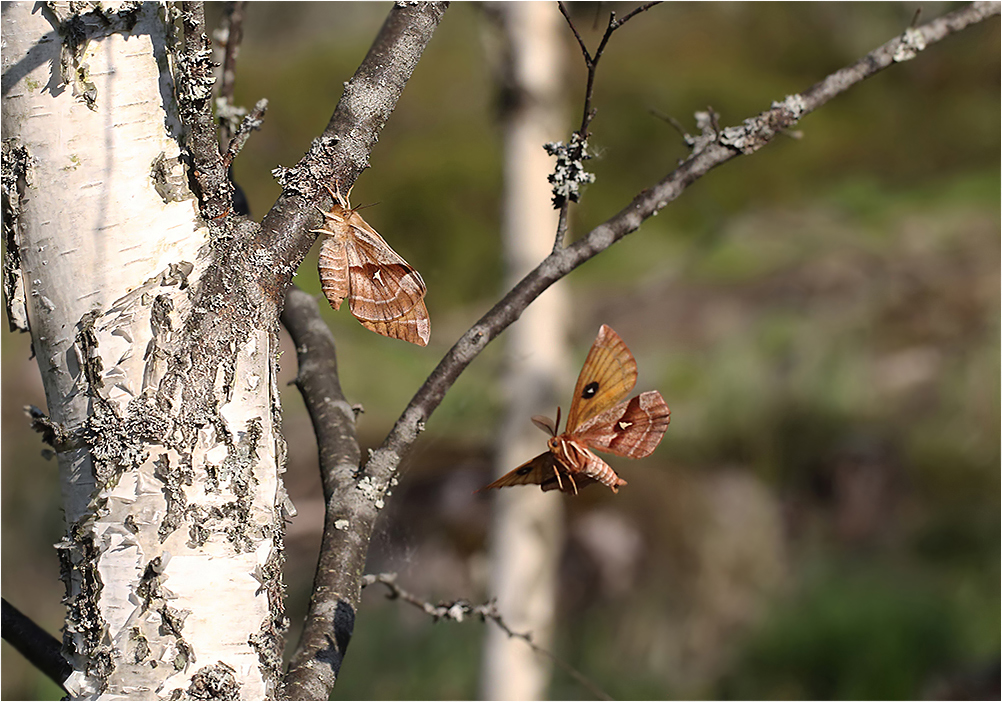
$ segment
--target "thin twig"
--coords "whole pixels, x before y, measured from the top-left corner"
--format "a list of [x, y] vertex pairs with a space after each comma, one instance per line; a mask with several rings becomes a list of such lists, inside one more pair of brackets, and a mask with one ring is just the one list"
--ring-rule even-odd
[[592, 103], [595, 76], [599, 62], [613, 33], [634, 17], [660, 3], [660, 0], [656, 0], [637, 7], [622, 18], [617, 20], [615, 11], [610, 12], [609, 21], [604, 34], [594, 55], [590, 54], [581, 36], [572, 21], [562, 1], [558, 3], [559, 9], [577, 40], [583, 55], [588, 73], [585, 94], [584, 106], [581, 125], [578, 132], [585, 139], [588, 135], [588, 127], [595, 114]]
[[399, 586], [396, 581], [397, 577], [396, 573], [366, 574], [362, 579], [362, 588], [377, 583], [384, 585], [389, 591], [387, 599], [400, 599], [420, 609], [433, 618], [435, 622], [444, 619], [461, 622], [470, 615], [479, 617], [482, 621], [491, 620], [510, 637], [523, 640], [535, 653], [548, 657], [592, 693], [597, 699], [608, 700], [613, 699], [595, 683], [562, 658], [533, 642], [531, 632], [522, 633], [513, 631], [503, 618], [497, 608], [496, 601], [492, 600], [480, 605], [474, 605], [465, 600], [460, 600], [434, 605]]
[[[225, 2], [220, 28], [214, 36], [223, 43], [223, 54], [222, 69], [216, 105], [216, 112], [219, 129], [220, 144], [232, 151], [234, 135], [239, 136], [239, 126], [236, 121], [244, 116], [245, 110], [234, 107], [233, 100], [236, 76], [236, 63], [243, 37], [243, 24], [245, 16], [246, 4], [244, 0]], [[228, 169], [232, 159], [226, 160], [224, 155], [224, 161]]]
[[235, 67], [243, 37], [243, 24], [245, 16], [246, 2], [242, 0], [224, 3], [223, 32], [225, 36], [224, 55], [219, 93], [219, 97], [232, 103], [235, 85]]
[[230, 142], [226, 153], [223, 157], [223, 166], [228, 169], [249, 138], [252, 132], [260, 129], [263, 123], [263, 118], [268, 106], [268, 99], [261, 99], [256, 104], [254, 108], [244, 117], [235, 135]]
[[566, 146], [560, 143], [546, 145], [547, 151], [558, 158], [554, 173], [549, 179], [553, 186], [553, 202], [555, 207], [560, 210], [559, 219], [553, 247], [554, 253], [564, 246], [568, 224], [568, 203], [578, 201], [578, 185], [594, 181], [594, 176], [583, 169], [583, 162], [591, 158], [587, 150], [590, 124], [596, 114], [596, 110], [592, 105], [596, 73], [599, 62], [613, 33], [633, 17], [660, 3], [650, 2], [636, 8], [621, 19], [617, 20], [615, 12], [611, 12], [606, 30], [594, 55], [589, 52], [585, 43], [573, 22], [563, 2], [558, 2], [558, 7], [578, 43], [585, 61], [587, 73], [582, 119], [579, 129], [574, 133]]

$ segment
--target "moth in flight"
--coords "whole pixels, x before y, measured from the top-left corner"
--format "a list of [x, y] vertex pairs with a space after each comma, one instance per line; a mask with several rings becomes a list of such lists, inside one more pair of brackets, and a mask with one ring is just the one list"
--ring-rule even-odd
[[649, 391], [624, 401], [637, 382], [637, 368], [635, 359], [621, 338], [608, 325], [602, 325], [585, 361], [575, 387], [564, 433], [557, 435], [560, 419], [559, 406], [555, 424], [549, 417], [533, 416], [532, 422], [551, 435], [546, 451], [481, 489], [486, 490], [524, 484], [538, 484], [545, 491], [555, 489], [574, 494], [587, 485], [597, 482], [607, 486], [614, 492], [626, 484], [609, 465], [595, 454], [594, 450], [632, 458], [642, 458], [651, 454], [660, 442], [669, 425], [670, 411], [659, 392]]

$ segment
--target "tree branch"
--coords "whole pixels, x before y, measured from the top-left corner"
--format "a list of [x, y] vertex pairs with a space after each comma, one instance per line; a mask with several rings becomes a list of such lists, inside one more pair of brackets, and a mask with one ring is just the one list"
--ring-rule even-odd
[[592, 106], [595, 76], [598, 64], [613, 33], [637, 15], [648, 10], [661, 2], [659, 1], [645, 3], [628, 13], [622, 18], [617, 20], [615, 11], [610, 12], [608, 24], [604, 34], [594, 55], [590, 54], [583, 40], [572, 21], [565, 7], [563, 2], [558, 2], [559, 9], [576, 39], [582, 52], [588, 73], [587, 77], [582, 121], [578, 132], [583, 139], [587, 139], [589, 126], [596, 113]]
[[328, 209], [332, 202], [323, 185], [335, 183], [346, 193], [361, 172], [368, 167], [369, 154], [429, 41], [448, 7], [448, 2], [423, 2], [419, 3], [398, 3], [394, 5], [363, 62], [347, 84], [327, 127], [300, 162], [293, 168], [278, 168], [274, 170], [283, 188], [283, 194], [262, 221], [260, 233], [251, 244], [266, 249], [288, 265], [275, 267], [264, 286], [281, 294], [285, 291], [293, 274], [316, 239], [316, 234], [310, 232], [320, 219], [315, 204]]
[[461, 600], [435, 605], [400, 587], [396, 582], [397, 575], [393, 573], [363, 575], [362, 588], [378, 583], [383, 584], [389, 591], [387, 599], [400, 599], [420, 609], [433, 618], [435, 622], [444, 619], [461, 622], [469, 615], [478, 616], [482, 621], [491, 620], [510, 637], [523, 640], [535, 653], [549, 658], [599, 699], [608, 700], [613, 699], [597, 685], [568, 662], [550, 651], [534, 643], [531, 632], [520, 633], [513, 631], [503, 618], [493, 600], [479, 605], [474, 605], [465, 600]]
[[659, 0], [641, 5], [617, 21], [615, 11], [610, 13], [607, 27], [594, 56], [589, 51], [562, 2], [558, 2], [558, 7], [578, 43], [585, 61], [587, 76], [582, 119], [579, 129], [573, 133], [567, 145], [557, 143], [544, 145], [548, 152], [557, 157], [557, 165], [554, 174], [548, 179], [553, 185], [553, 204], [559, 211], [558, 223], [552, 251], [557, 252], [564, 244], [568, 223], [569, 203], [578, 201], [578, 184], [593, 181], [594, 177], [583, 170], [583, 162], [591, 158], [587, 151], [590, 124], [596, 113], [592, 105], [595, 77], [599, 62], [613, 33], [635, 16], [659, 4]]
[[[218, 100], [222, 105], [232, 109], [236, 75], [235, 70], [240, 47], [243, 37], [243, 24], [247, 3], [243, 0], [225, 2], [221, 29], [224, 45], [224, 55]], [[216, 108], [219, 113], [221, 144], [229, 144], [234, 137], [234, 120], [223, 114], [227, 110]]]
[[3, 598], [0, 608], [2, 624], [2, 637], [23, 655], [33, 665], [62, 688], [65, 681], [72, 672], [72, 668], [61, 652], [62, 646], [60, 641], [44, 630]]
[[357, 575], [363, 571], [368, 545], [368, 531], [362, 543], [360, 530], [353, 528], [355, 503], [349, 498], [356, 489], [355, 473], [360, 459], [353, 409], [345, 399], [339, 384], [334, 337], [321, 317], [315, 298], [294, 285], [288, 292], [281, 320], [292, 336], [297, 349], [298, 373], [295, 382], [305, 401], [318, 441], [321, 474], [326, 508], [322, 543], [308, 612], [301, 637], [285, 678], [285, 695], [291, 699], [327, 699], [334, 686], [352, 631], [360, 593]]
[[804, 116], [861, 81], [897, 62], [909, 59], [917, 51], [973, 24], [999, 14], [999, 2], [978, 2], [923, 25], [887, 42], [848, 67], [834, 73], [799, 95], [792, 95], [756, 117], [745, 120], [742, 126], [716, 130], [715, 138], [704, 145], [661, 181], [640, 193], [621, 211], [566, 248], [555, 251], [526, 276], [498, 303], [466, 332], [449, 351], [417, 392], [379, 449], [374, 452], [364, 471], [382, 491], [387, 489], [403, 456], [423, 429], [427, 420], [461, 373], [486, 345], [512, 323], [530, 303], [552, 284], [597, 254], [640, 227], [642, 223], [679, 197], [686, 188], [712, 169], [740, 155], [753, 153]]
[[178, 57], [178, 103], [182, 121], [188, 128], [187, 144], [193, 168], [193, 175], [203, 215], [210, 220], [217, 220], [229, 214], [232, 208], [233, 189], [221, 159], [211, 107], [212, 86], [215, 81], [212, 69], [212, 53], [205, 30], [204, 3], [187, 0], [182, 3], [183, 50]]

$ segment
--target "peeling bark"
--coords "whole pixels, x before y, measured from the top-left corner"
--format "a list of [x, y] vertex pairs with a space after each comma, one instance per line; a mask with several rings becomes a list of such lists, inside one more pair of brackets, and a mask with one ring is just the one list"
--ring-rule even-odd
[[[171, 29], [160, 5], [125, 3], [115, 8], [54, 4], [52, 11], [33, 12], [31, 3], [14, 3], [4, 10], [4, 125], [10, 147], [23, 156], [4, 178], [7, 206], [17, 211], [9, 233], [21, 267], [7, 266], [7, 279], [20, 282], [48, 402], [63, 490], [67, 532], [57, 546], [68, 596], [64, 652], [75, 670], [64, 684], [72, 697], [166, 697], [212, 686], [209, 671], [230, 667], [240, 697], [269, 697], [277, 687], [284, 616], [280, 576], [284, 493], [279, 477], [283, 456], [275, 383], [276, 305], [267, 306], [239, 326], [220, 301], [227, 294], [261, 304], [261, 292], [217, 274], [224, 253], [214, 245], [188, 185], [170, 65]], [[187, 334], [193, 319], [208, 320], [225, 344], [207, 345]], [[226, 271], [234, 277], [247, 269], [244, 263]]]

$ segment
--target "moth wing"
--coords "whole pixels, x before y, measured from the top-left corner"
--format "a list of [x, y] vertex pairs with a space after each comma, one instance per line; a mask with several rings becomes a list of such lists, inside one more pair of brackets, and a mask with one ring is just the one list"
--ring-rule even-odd
[[333, 236], [325, 236], [322, 243], [318, 259], [318, 269], [323, 291], [331, 306], [337, 311], [344, 298], [348, 296], [349, 292], [348, 259], [344, 243]]
[[[481, 492], [491, 489], [527, 484], [540, 484], [546, 490], [556, 487], [556, 470], [564, 468], [559, 464], [556, 456], [552, 452], [548, 451], [539, 455], [504, 475], [476, 492]], [[551, 487], [545, 487], [550, 479], [555, 484]]]
[[590, 419], [614, 406], [625, 398], [636, 384], [637, 368], [635, 359], [621, 338], [609, 327], [603, 324], [589, 352], [577, 381], [566, 425], [568, 433], [578, 434], [581, 426]]
[[630, 458], [642, 458], [650, 455], [659, 444], [669, 425], [670, 419], [670, 410], [658, 391], [648, 391], [615, 406], [595, 416], [580, 426], [574, 438], [594, 449]]
[[352, 226], [352, 242], [347, 245], [348, 274], [350, 283], [349, 306], [353, 315], [360, 320], [385, 322], [402, 317], [421, 302], [426, 292], [426, 286], [419, 273], [385, 243], [373, 229]]
[[368, 320], [356, 316], [361, 324], [368, 329], [387, 337], [404, 340], [422, 347], [426, 346], [430, 338], [430, 318], [424, 300], [418, 300], [417, 304], [401, 316], [388, 320]]

